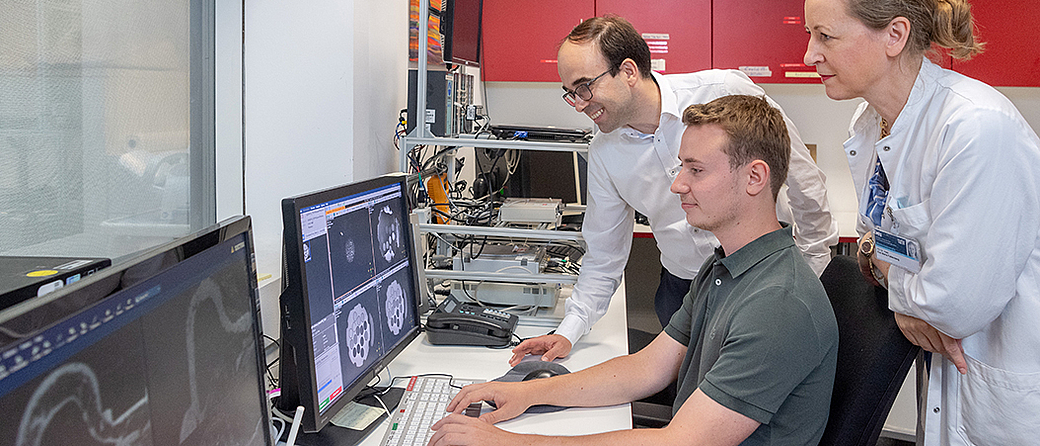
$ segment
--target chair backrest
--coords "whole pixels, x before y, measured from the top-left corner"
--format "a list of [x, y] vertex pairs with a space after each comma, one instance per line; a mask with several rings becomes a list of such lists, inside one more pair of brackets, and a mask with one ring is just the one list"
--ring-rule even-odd
[[901, 333], [887, 304], [887, 290], [868, 284], [861, 274], [855, 257], [835, 256], [820, 278], [831, 302], [839, 329], [839, 347], [835, 380], [828, 423], [819, 445], [875, 446], [885, 421], [905, 377], [920, 348], [910, 343]]

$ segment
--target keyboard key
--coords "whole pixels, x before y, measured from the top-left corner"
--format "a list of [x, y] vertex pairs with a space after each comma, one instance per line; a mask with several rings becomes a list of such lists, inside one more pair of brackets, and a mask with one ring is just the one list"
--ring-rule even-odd
[[[388, 429], [381, 443], [382, 446], [399, 446], [426, 445], [434, 433], [429, 427], [448, 414], [445, 411], [447, 405], [458, 392], [462, 386], [481, 381], [471, 380], [459, 381], [444, 377], [431, 377], [417, 377], [411, 391], [407, 389], [390, 422], [394, 428]], [[463, 412], [468, 416], [474, 417], [479, 416], [482, 403], [478, 402], [468, 406]]]

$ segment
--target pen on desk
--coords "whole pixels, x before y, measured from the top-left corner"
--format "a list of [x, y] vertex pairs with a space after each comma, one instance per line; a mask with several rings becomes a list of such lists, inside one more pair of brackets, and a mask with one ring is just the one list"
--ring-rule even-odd
[[294, 418], [286, 441], [286, 446], [295, 446], [296, 439], [302, 419], [303, 414], [305, 410], [303, 406], [298, 406], [295, 412]]

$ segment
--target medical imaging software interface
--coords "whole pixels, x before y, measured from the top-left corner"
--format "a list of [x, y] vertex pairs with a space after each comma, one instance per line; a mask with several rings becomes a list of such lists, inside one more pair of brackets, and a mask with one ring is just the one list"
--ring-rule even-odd
[[34, 446], [55, 445], [252, 445], [263, 444], [268, 423], [260, 383], [257, 318], [252, 301], [253, 274], [250, 268], [251, 254], [242, 235], [175, 265], [165, 272], [130, 287], [4, 351], [0, 361], [0, 407], [5, 408], [0, 427], [0, 445]]
[[404, 231], [408, 228], [405, 202], [398, 183], [379, 189], [301, 209], [300, 214], [303, 237], [304, 265], [313, 339], [319, 412], [323, 412], [340, 397], [342, 392], [404, 337], [412, 325], [409, 302], [413, 286]]

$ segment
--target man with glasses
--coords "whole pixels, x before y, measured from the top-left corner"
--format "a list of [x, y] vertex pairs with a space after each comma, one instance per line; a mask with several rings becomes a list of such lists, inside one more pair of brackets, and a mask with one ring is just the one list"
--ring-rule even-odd
[[[688, 295], [665, 329], [646, 348], [573, 373], [515, 383], [491, 382], [465, 386], [445, 408], [452, 413], [435, 423], [429, 446], [474, 445], [724, 445], [816, 445], [823, 435], [828, 417], [838, 350], [838, 331], [835, 317], [823, 287], [795, 245], [790, 226], [777, 221], [775, 200], [789, 169], [790, 143], [783, 115], [760, 96], [730, 95], [686, 108], [681, 119], [689, 126], [681, 133], [680, 170], [671, 186], [689, 225], [713, 231], [721, 244], [705, 262]], [[513, 434], [492, 425], [516, 417], [535, 405], [546, 404], [567, 407], [591, 407], [621, 404], [650, 395], [675, 381], [679, 383], [670, 424], [660, 429], [622, 430], [586, 436], [555, 437]], [[471, 402], [492, 401], [497, 409], [476, 419], [460, 414]]]
[[[764, 91], [738, 70], [713, 70], [664, 76], [650, 70], [650, 48], [628, 21], [615, 15], [588, 19], [574, 28], [561, 45], [558, 54], [558, 68], [564, 90], [563, 99], [595, 122], [598, 130], [589, 147], [588, 206], [581, 230], [589, 248], [582, 260], [581, 272], [571, 297], [565, 303], [565, 318], [553, 334], [530, 339], [515, 347], [510, 363], [515, 366], [526, 354], [542, 355], [544, 361], [566, 356], [574, 344], [606, 313], [611, 297], [619, 285], [630, 252], [636, 211], [647, 216], [662, 257], [661, 281], [655, 297], [655, 311], [663, 327], [679, 307], [703, 261], [720, 245], [712, 233], [687, 224], [677, 196], [669, 192], [669, 186], [681, 168], [677, 157], [683, 128], [680, 112], [688, 106], [735, 94], [764, 96]], [[837, 225], [830, 215], [823, 173], [816, 166], [792, 122], [784, 116], [791, 142], [791, 170], [777, 203], [779, 220], [792, 223], [797, 246], [817, 276], [822, 273], [830, 259], [830, 246], [837, 243]]]

